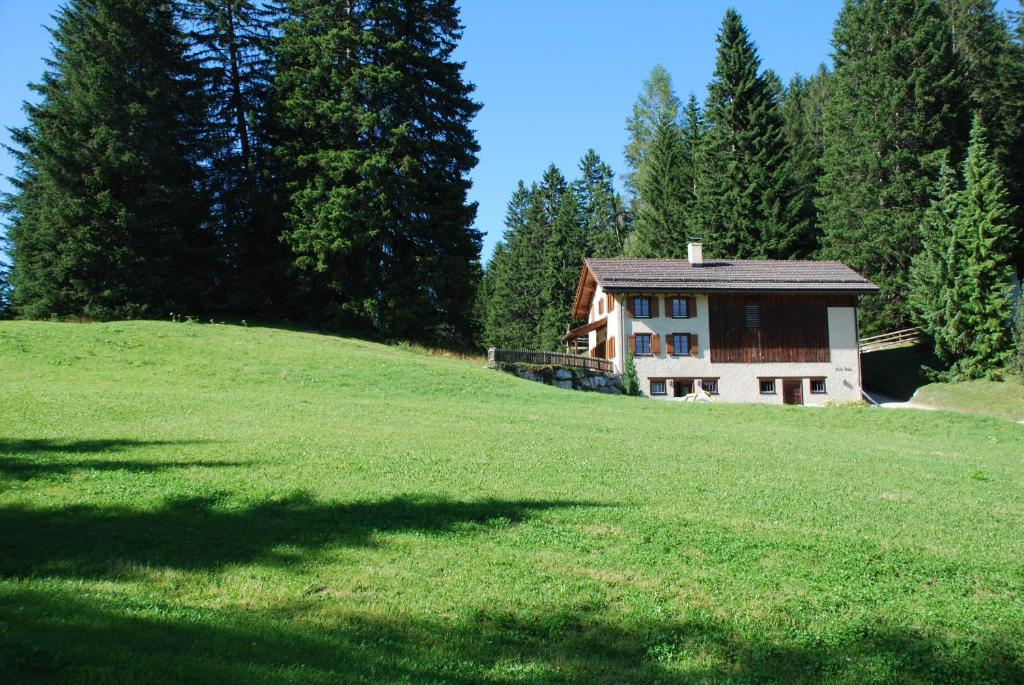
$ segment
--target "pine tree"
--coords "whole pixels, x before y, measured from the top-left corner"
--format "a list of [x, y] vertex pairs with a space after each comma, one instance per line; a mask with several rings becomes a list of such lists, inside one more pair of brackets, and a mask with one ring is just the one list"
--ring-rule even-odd
[[685, 170], [683, 139], [678, 127], [673, 121], [663, 120], [656, 129], [640, 171], [638, 187], [639, 211], [635, 218], [635, 237], [630, 246], [630, 256], [653, 258], [680, 258], [685, 256], [687, 239], [686, 232], [686, 211], [690, 194], [683, 174]]
[[652, 70], [649, 76], [642, 84], [642, 89], [637, 101], [634, 105], [632, 114], [627, 120], [627, 128], [629, 139], [624, 152], [628, 170], [625, 176], [625, 185], [631, 199], [634, 199], [639, 188], [639, 178], [644, 159], [653, 140], [657, 127], [665, 121], [679, 123], [680, 103], [673, 89], [671, 77], [666, 69], [658, 63]]
[[[0, 320], [10, 318], [12, 314], [10, 301], [9, 269], [6, 263], [0, 261]], [[0, 237], [0, 248], [3, 244], [3, 239]]]
[[572, 186], [579, 204], [585, 234], [587, 238], [587, 256], [602, 257], [622, 256], [623, 244], [628, 229], [625, 216], [623, 200], [614, 189], [614, 174], [610, 166], [603, 162], [594, 150], [590, 148], [579, 163], [580, 177]]
[[454, 0], [289, 0], [276, 60], [275, 97], [282, 127], [280, 153], [288, 181], [289, 203], [285, 239], [296, 255], [295, 263], [329, 309], [325, 313], [339, 323], [388, 336], [442, 342], [466, 341], [471, 334], [481, 234], [471, 227], [477, 206], [467, 202], [468, 173], [476, 163], [477, 144], [469, 124], [480, 106], [470, 98], [473, 88], [462, 79], [463, 65], [451, 58], [462, 32]]
[[697, 175], [697, 210], [694, 217], [698, 232], [715, 256], [739, 258], [786, 258], [797, 255], [807, 224], [800, 216], [801, 199], [789, 165], [790, 152], [785, 136], [777, 95], [779, 84], [773, 74], [759, 74], [760, 60], [739, 15], [731, 8], [726, 14], [717, 38], [718, 50], [714, 79], [709, 85], [709, 95], [705, 111], [708, 131], [698, 152]]
[[910, 260], [920, 250], [922, 221], [945, 154], [955, 163], [960, 159], [966, 127], [962, 73], [953, 50], [947, 21], [937, 4], [915, 0], [866, 0], [846, 3], [834, 27], [834, 70], [822, 119], [824, 148], [817, 204], [825, 258], [838, 259], [872, 279], [882, 289], [879, 297], [866, 300], [861, 308], [864, 333], [906, 327], [911, 321], [906, 299]]
[[136, 0], [71, 0], [57, 12], [52, 36], [54, 52], [42, 81], [34, 87], [41, 101], [25, 105], [29, 124], [13, 133], [19, 170], [14, 194], [7, 203], [13, 263], [14, 305], [23, 317], [80, 316], [99, 318], [158, 316], [171, 311], [196, 311], [208, 286], [214, 247], [201, 229], [206, 210], [199, 191], [201, 148], [198, 143], [203, 106], [197, 74], [186, 56], [186, 44], [170, 4]]

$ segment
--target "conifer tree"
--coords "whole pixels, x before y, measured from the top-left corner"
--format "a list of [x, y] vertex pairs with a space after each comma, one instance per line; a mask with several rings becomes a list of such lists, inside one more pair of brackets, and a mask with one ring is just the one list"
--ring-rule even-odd
[[172, 311], [197, 311], [210, 282], [213, 247], [201, 227], [206, 208], [200, 194], [201, 120], [203, 109], [198, 77], [186, 54], [186, 43], [170, 4], [136, 0], [71, 0], [58, 11], [52, 31], [53, 51], [42, 81], [33, 87], [40, 97], [38, 104], [25, 104], [29, 125], [13, 133], [19, 170], [14, 193], [6, 205], [11, 218], [9, 233], [13, 261], [14, 305], [23, 317], [82, 316], [98, 318], [156, 316]]
[[679, 123], [680, 103], [673, 89], [671, 77], [666, 69], [658, 63], [652, 70], [649, 76], [644, 82], [631, 116], [627, 118], [627, 128], [629, 139], [624, 151], [628, 170], [625, 176], [625, 186], [632, 200], [635, 196], [638, 191], [640, 170], [649, 147], [654, 139], [656, 129], [663, 122]]
[[622, 255], [623, 243], [627, 229], [623, 201], [614, 188], [614, 174], [610, 166], [603, 162], [594, 150], [590, 148], [579, 163], [580, 177], [573, 184], [573, 190], [579, 203], [584, 232], [587, 239], [587, 256], [604, 257], [615, 257]]
[[542, 349], [557, 350], [562, 347], [562, 338], [574, 323], [571, 311], [575, 292], [582, 264], [587, 255], [587, 239], [583, 224], [580, 205], [573, 191], [569, 190], [564, 193], [544, 251], [544, 311], [540, 326], [539, 342]]
[[793, 77], [785, 91], [781, 109], [784, 130], [790, 152], [790, 173], [796, 186], [800, 205], [799, 216], [806, 229], [796, 251], [796, 256], [806, 257], [812, 254], [818, 249], [817, 220], [817, 210], [814, 202], [820, 171], [819, 161], [822, 153], [821, 111], [827, 96], [828, 72], [822, 64], [813, 77], [805, 78], [798, 74]]
[[801, 200], [789, 166], [789, 150], [776, 97], [779, 87], [773, 74], [759, 74], [760, 60], [739, 15], [731, 9], [726, 12], [717, 40], [718, 49], [714, 79], [710, 84], [705, 116], [709, 129], [699, 150], [697, 169], [697, 210], [694, 216], [699, 233], [715, 256], [741, 258], [786, 258], [797, 255], [807, 224], [800, 216]]
[[452, 56], [462, 32], [454, 0], [288, 0], [277, 55], [275, 98], [282, 129], [278, 148], [288, 182], [286, 242], [296, 254], [295, 264], [327, 307], [325, 314], [339, 323], [389, 336], [441, 342], [464, 342], [471, 334], [481, 235], [471, 227], [477, 206], [467, 202], [468, 173], [476, 163], [478, 147], [469, 124], [480, 106], [470, 98], [473, 88], [462, 79], [463, 65]]
[[823, 256], [841, 261], [872, 279], [882, 289], [879, 297], [866, 300], [862, 306], [862, 331], [869, 333], [905, 327], [911, 322], [906, 300], [910, 260], [920, 250], [922, 221], [946, 153], [954, 164], [961, 158], [966, 129], [962, 73], [954, 53], [948, 23], [937, 4], [915, 0], [866, 0], [846, 3], [833, 30], [834, 70], [822, 119], [824, 148], [817, 204], [822, 234]]
[[624, 394], [628, 396], [640, 396], [640, 384], [634, 358], [631, 353], [627, 353], [624, 369], [621, 379]]
[[957, 360], [953, 368], [955, 375], [968, 378], [981, 377], [1002, 369], [1011, 359], [1011, 324], [1013, 305], [1011, 294], [1012, 258], [1017, 232], [1011, 224], [1012, 209], [1007, 203], [1007, 193], [1001, 171], [988, 147], [986, 130], [980, 116], [976, 115], [971, 130], [970, 143], [964, 169], [964, 189], [954, 225], [955, 239], [964, 245], [967, 264], [964, 287], [966, 295], [962, 304], [970, 333], [966, 343], [967, 355]]
[[653, 258], [679, 258], [686, 255], [686, 212], [689, 194], [684, 175], [685, 168], [683, 140], [679, 129], [675, 123], [666, 119], [658, 124], [640, 171], [638, 188], [639, 210], [635, 218], [634, 238], [630, 246], [630, 256]]
[[[1010, 203], [1019, 209], [1014, 222], [1019, 228], [1024, 222], [1019, 210], [1024, 209], [1024, 47], [1014, 41], [1011, 27], [998, 11], [994, 0], [943, 0], [952, 31], [954, 49], [964, 65], [972, 110], [979, 115], [988, 133], [992, 153], [1004, 171]], [[1024, 245], [1019, 256], [1024, 257]]]
[[290, 255], [280, 239], [281, 218], [275, 183], [278, 174], [273, 155], [271, 139], [273, 128], [269, 110], [273, 65], [275, 12], [253, 0], [188, 0], [182, 4], [189, 28], [193, 57], [202, 65], [207, 111], [204, 135], [210, 146], [206, 189], [212, 200], [212, 221], [222, 242], [219, 276], [221, 306], [236, 314], [281, 315], [295, 288], [287, 274]]

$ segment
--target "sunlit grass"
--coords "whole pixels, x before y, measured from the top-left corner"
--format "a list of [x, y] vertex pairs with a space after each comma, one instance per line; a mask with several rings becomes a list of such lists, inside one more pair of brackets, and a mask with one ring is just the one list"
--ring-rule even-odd
[[1024, 671], [1024, 427], [1005, 421], [948, 414], [867, 409], [684, 405], [556, 390], [487, 370], [475, 360], [300, 332], [184, 323], [40, 324], [0, 324], [0, 675], [12, 682], [293, 682], [618, 683], [714, 680], [832, 682], [1021, 681]]

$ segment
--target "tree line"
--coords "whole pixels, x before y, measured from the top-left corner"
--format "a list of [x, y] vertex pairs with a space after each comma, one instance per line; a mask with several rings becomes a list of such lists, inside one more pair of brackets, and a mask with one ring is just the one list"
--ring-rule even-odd
[[175, 0], [69, 0], [54, 16], [52, 51], [41, 79], [32, 87], [39, 98], [25, 105], [28, 125], [12, 132], [18, 172], [5, 203], [11, 270], [0, 290], [0, 303], [23, 317], [151, 318], [175, 313], [240, 315], [268, 319], [297, 319], [391, 337], [452, 344], [465, 344], [473, 338], [473, 299], [479, 277], [480, 234], [472, 226], [477, 207], [466, 196], [478, 148], [469, 123], [480, 107], [452, 54], [463, 32], [454, 0]]
[[[539, 185], [518, 188], [509, 205], [505, 234], [488, 265], [478, 306], [482, 344], [555, 348], [571, 322], [567, 309], [555, 318], [550, 307], [570, 301], [583, 256], [683, 258], [688, 238], [702, 239], [709, 257], [752, 259], [838, 259], [872, 279], [882, 292], [862, 302], [861, 330], [867, 334], [920, 324], [936, 342], [939, 358], [957, 374], [973, 376], [1005, 363], [1011, 350], [1013, 266], [1024, 264], [1024, 37], [1019, 12], [1012, 22], [998, 12], [994, 0], [846, 0], [834, 27], [831, 69], [821, 66], [810, 78], [797, 75], [785, 85], [774, 71], [763, 68], [754, 42], [737, 11], [728, 9], [718, 32], [715, 68], [703, 102], [691, 93], [684, 104], [675, 93], [669, 71], [657, 65], [646, 81], [627, 121], [625, 196], [614, 201], [626, 211], [616, 217], [613, 250], [587, 239], [596, 228], [577, 216], [569, 242], [556, 236], [554, 219], [525, 218], [519, 209], [527, 195], [550, 193], [549, 170]], [[575, 266], [560, 274], [551, 251], [561, 244]], [[543, 293], [543, 306], [530, 306], [529, 293]]]

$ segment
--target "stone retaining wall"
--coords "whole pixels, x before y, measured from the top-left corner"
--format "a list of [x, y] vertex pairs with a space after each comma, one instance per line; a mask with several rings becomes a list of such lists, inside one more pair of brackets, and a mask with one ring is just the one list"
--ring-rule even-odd
[[542, 366], [526, 364], [498, 362], [491, 367], [524, 379], [543, 383], [565, 389], [600, 392], [608, 394], [622, 394], [620, 375], [614, 373], [580, 368], [571, 368], [555, 366]]

